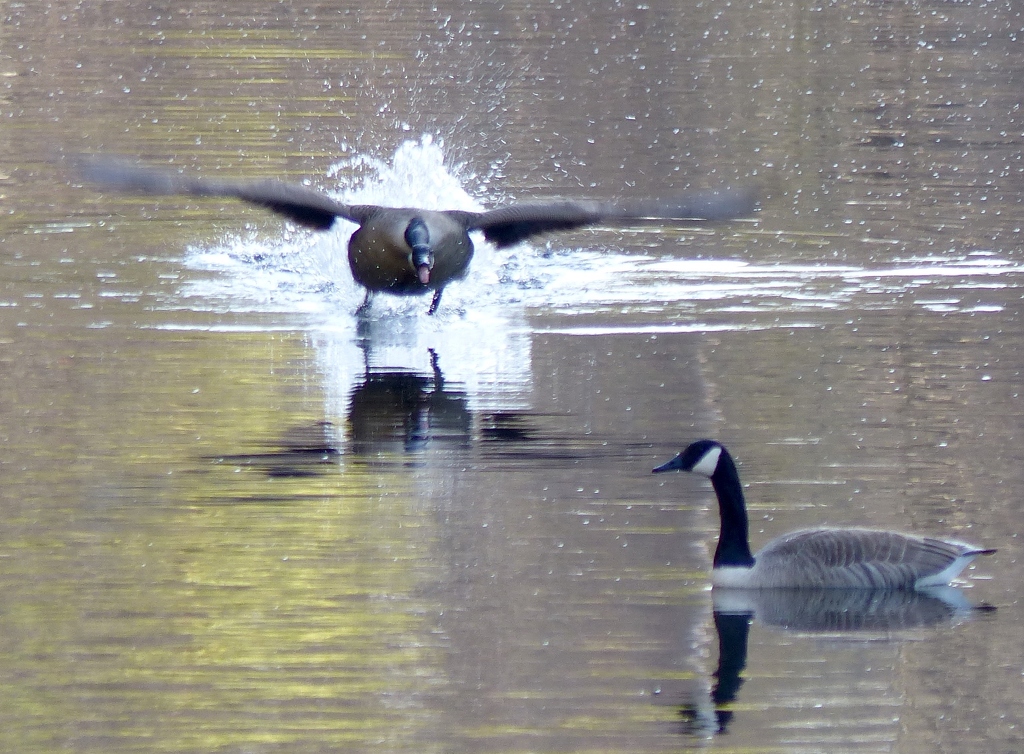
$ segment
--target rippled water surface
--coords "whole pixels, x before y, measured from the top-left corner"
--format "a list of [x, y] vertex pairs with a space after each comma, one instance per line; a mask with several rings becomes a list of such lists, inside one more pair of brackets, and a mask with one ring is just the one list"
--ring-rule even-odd
[[[12, 751], [507, 751], [1010, 752], [1022, 748], [1023, 671], [1020, 545], [1024, 263], [1020, 249], [1022, 21], [1011, 4], [838, 2], [817, 6], [716, 1], [697, 3], [384, 3], [364, 9], [279, 3], [6, 3], [0, 7], [0, 498], [0, 748]], [[763, 200], [755, 217], [721, 225], [592, 229], [550, 236], [506, 251], [479, 242], [468, 277], [450, 286], [435, 317], [423, 299], [376, 298], [365, 317], [344, 256], [351, 225], [314, 235], [229, 201], [123, 196], [82, 185], [65, 156], [100, 153], [211, 175], [296, 179], [350, 202], [470, 209], [557, 195], [615, 199], [725, 185], [758, 186]], [[946, 534], [997, 549], [942, 595], [711, 595], [707, 577], [718, 524], [711, 487], [687, 475], [650, 476], [650, 468], [703, 435], [728, 443], [747, 486], [754, 546], [793, 528], [831, 522]]]

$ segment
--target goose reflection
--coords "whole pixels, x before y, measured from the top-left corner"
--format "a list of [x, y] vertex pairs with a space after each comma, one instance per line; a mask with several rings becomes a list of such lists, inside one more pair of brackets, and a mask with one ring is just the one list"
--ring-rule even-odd
[[432, 374], [425, 374], [409, 370], [367, 368], [363, 381], [352, 389], [348, 407], [348, 425], [351, 452], [358, 457], [389, 453], [411, 453], [421, 450], [433, 440], [465, 447], [471, 443], [472, 418], [465, 392], [447, 388], [435, 352], [430, 350]]
[[736, 701], [744, 680], [742, 673], [747, 664], [749, 627], [756, 620], [772, 627], [831, 637], [851, 636], [859, 638], [898, 638], [898, 632], [938, 626], [968, 619], [975, 613], [996, 609], [987, 605], [976, 606], [969, 602], [961, 590], [950, 587], [936, 587], [921, 591], [893, 590], [887, 591], [828, 589], [713, 590], [713, 619], [719, 647], [718, 663], [709, 699], [703, 702], [684, 704], [679, 709], [681, 732], [693, 735], [711, 735], [725, 733], [734, 715], [730, 705]]
[[259, 452], [214, 456], [209, 459], [218, 464], [229, 464], [239, 467], [259, 470], [271, 477], [287, 478], [310, 477], [326, 473], [336, 468], [341, 452], [338, 447], [334, 425], [328, 421], [317, 421], [310, 424], [297, 425], [285, 430], [280, 440], [265, 445], [267, 449]]

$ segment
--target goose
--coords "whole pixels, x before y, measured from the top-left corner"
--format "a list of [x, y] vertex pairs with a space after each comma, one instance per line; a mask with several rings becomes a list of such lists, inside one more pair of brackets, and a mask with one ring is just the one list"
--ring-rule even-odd
[[719, 539], [713, 562], [712, 586], [753, 589], [782, 588], [832, 588], [884, 590], [915, 589], [919, 590], [948, 585], [977, 555], [989, 555], [996, 551], [958, 541], [864, 528], [823, 528], [800, 530], [773, 539], [755, 554], [751, 554], [748, 537], [748, 521], [742, 489], [735, 463], [726, 448], [716, 440], [703, 439], [692, 443], [671, 460], [653, 469], [653, 473], [681, 470], [696, 473], [710, 478], [718, 500], [721, 523]]
[[115, 190], [141, 194], [232, 198], [268, 209], [299, 225], [321, 231], [330, 229], [338, 217], [359, 225], [349, 241], [348, 260], [354, 280], [366, 290], [365, 309], [375, 291], [408, 296], [433, 291], [428, 314], [436, 313], [445, 285], [466, 275], [474, 249], [469, 233], [476, 230], [499, 249], [513, 246], [528, 238], [551, 231], [569, 230], [605, 222], [621, 225], [655, 221], [672, 222], [719, 221], [750, 215], [757, 201], [753, 189], [735, 189], [690, 193], [672, 198], [640, 200], [618, 203], [583, 200], [559, 200], [513, 204], [487, 211], [434, 210], [344, 204], [319, 191], [300, 185], [273, 180], [246, 181], [218, 180], [136, 166], [121, 160], [97, 156], [77, 160], [77, 168], [86, 181]]

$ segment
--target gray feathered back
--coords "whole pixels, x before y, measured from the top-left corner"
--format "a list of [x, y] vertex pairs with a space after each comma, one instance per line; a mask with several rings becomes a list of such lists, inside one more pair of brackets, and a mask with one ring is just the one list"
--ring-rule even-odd
[[979, 549], [963, 543], [872, 529], [813, 529], [793, 532], [770, 542], [755, 556], [756, 561], [751, 586], [768, 587], [785, 587], [789, 586], [888, 589], [912, 588], [921, 579], [935, 576], [951, 566], [958, 558], [983, 552]]

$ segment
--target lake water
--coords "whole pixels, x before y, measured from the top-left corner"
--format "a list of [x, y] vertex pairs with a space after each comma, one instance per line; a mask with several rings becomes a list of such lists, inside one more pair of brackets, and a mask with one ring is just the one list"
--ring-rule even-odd
[[[1019, 751], [1024, 744], [1020, 513], [1024, 474], [1024, 259], [1021, 248], [1023, 23], [1013, 4], [992, 2], [628, 2], [382, 3], [369, 10], [282, 2], [153, 4], [5, 3], [0, 14], [0, 365], [0, 748], [6, 751], [852, 752]], [[364, 319], [344, 255], [350, 225], [316, 236], [229, 201], [122, 196], [83, 186], [62, 158], [83, 153], [120, 154], [141, 162], [234, 177], [285, 177], [361, 203], [471, 208], [552, 196], [635, 197], [724, 185], [759, 186], [763, 204], [754, 218], [710, 227], [599, 229], [559, 234], [500, 253], [481, 242], [467, 279], [450, 286], [434, 318], [425, 299], [377, 299]], [[649, 474], [693, 438], [721, 438], [737, 456], [750, 503], [753, 546], [802, 525], [853, 524], [950, 535], [999, 550], [963, 573], [955, 606], [931, 598], [806, 595], [797, 601], [710, 592], [708, 573], [718, 525], [713, 492], [699, 477]]]

